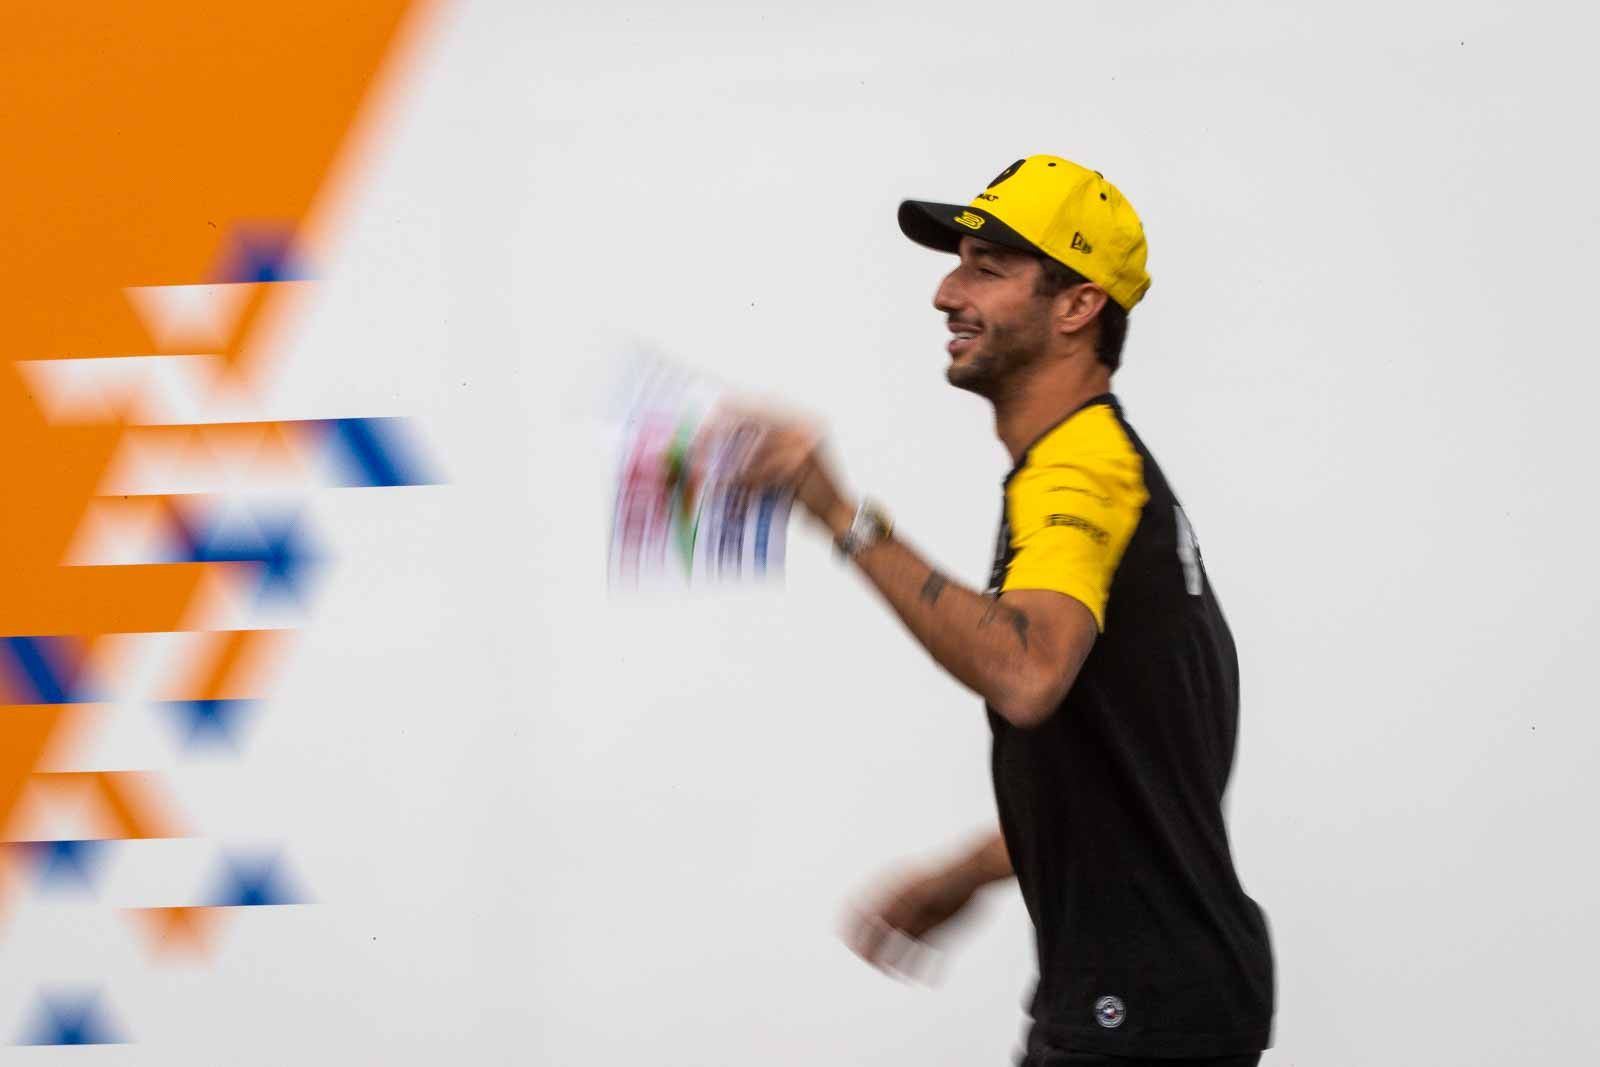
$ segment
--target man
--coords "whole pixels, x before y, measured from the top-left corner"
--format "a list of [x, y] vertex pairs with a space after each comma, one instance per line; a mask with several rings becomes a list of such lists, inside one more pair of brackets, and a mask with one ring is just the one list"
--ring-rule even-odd
[[857, 953], [883, 967], [897, 962], [896, 939], [919, 939], [961, 911], [980, 886], [1015, 876], [1035, 927], [1039, 969], [1025, 1064], [1255, 1064], [1270, 1041], [1274, 979], [1265, 919], [1236, 878], [1220, 807], [1234, 752], [1239, 687], [1235, 647], [1206, 575], [1192, 530], [1162, 472], [1126, 420], [1110, 388], [1131, 311], [1149, 287], [1143, 226], [1120, 192], [1099, 174], [1057, 157], [1036, 155], [1009, 166], [968, 206], [908, 201], [899, 208], [900, 227], [914, 242], [959, 256], [933, 298], [952, 331], [947, 380], [992, 402], [999, 436], [1016, 464], [1004, 483], [1004, 511], [989, 589], [981, 593], [951, 582], [895, 536], [880, 507], [845, 499], [813, 428], [771, 415], [761, 417], [762, 439], [742, 473], [749, 484], [791, 486], [936, 661], [985, 700], [993, 735], [992, 766], [999, 831], [941, 870], [907, 879], [869, 911], [850, 936]]

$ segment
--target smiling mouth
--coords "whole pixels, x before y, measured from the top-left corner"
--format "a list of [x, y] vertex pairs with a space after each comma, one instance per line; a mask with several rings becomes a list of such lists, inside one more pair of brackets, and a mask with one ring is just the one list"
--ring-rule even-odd
[[953, 358], [958, 358], [976, 344], [977, 337], [980, 331], [972, 330], [955, 331], [951, 340], [947, 345], [947, 350]]

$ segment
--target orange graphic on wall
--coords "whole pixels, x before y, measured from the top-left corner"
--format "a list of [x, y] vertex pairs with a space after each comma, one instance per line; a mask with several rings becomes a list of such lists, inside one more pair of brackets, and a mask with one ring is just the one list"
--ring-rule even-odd
[[[0, 257], [0, 842], [28, 842], [42, 810], [58, 803], [86, 806], [95, 837], [122, 840], [183, 835], [185, 823], [153, 774], [70, 768], [74, 743], [93, 725], [97, 695], [110, 685], [117, 635], [212, 630], [202, 611], [211, 585], [239, 574], [241, 563], [218, 555], [137, 562], [87, 562], [72, 555], [98, 523], [140, 523], [182, 532], [184, 499], [110, 484], [130, 453], [175, 441], [223, 451], [249, 446], [277, 468], [298, 462], [307, 430], [267, 422], [208, 426], [153, 417], [147, 393], [160, 376], [177, 375], [193, 396], [249, 388], [252, 369], [272, 355], [272, 332], [309, 278], [357, 165], [378, 98], [426, 12], [413, 0], [277, 0], [262, 4], [172, 0], [110, 5], [17, 0], [0, 10], [0, 142], [9, 147], [4, 173], [5, 251]], [[206, 635], [167, 687], [165, 700], [219, 703], [260, 696], [278, 635], [263, 629], [221, 629]], [[143, 909], [153, 937], [168, 948], [204, 945], [210, 921], [198, 908]], [[30, 847], [0, 847], [0, 916], [17, 884]]]

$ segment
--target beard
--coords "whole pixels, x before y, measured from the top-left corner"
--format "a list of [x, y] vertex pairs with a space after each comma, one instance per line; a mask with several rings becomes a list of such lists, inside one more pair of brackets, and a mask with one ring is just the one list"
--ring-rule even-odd
[[985, 327], [980, 346], [951, 363], [947, 369], [947, 379], [951, 385], [995, 402], [1020, 389], [1036, 366], [1042, 361], [1047, 338], [1047, 324], [1042, 322], [1038, 324], [995, 324]]

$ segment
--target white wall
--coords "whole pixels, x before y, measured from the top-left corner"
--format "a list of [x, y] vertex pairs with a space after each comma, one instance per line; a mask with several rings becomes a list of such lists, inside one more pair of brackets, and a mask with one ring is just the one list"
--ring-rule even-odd
[[1032, 964], [1026, 914], [1007, 892], [951, 951], [938, 989], [898, 986], [855, 960], [832, 934], [844, 902], [895, 861], [935, 856], [993, 820], [982, 708], [932, 665], [814, 530], [796, 524], [784, 587], [608, 598], [604, 582], [613, 457], [596, 445], [595, 395], [620, 344], [641, 337], [705, 371], [824, 417], [849, 483], [885, 499], [909, 540], [971, 584], [985, 579], [1006, 463], [982, 404], [944, 384], [943, 320], [928, 304], [945, 262], [900, 237], [893, 213], [902, 196], [964, 200], [1019, 155], [1060, 153], [1106, 172], [1144, 216], [1155, 286], [1136, 313], [1118, 393], [1185, 501], [1242, 651], [1245, 703], [1229, 811], [1241, 877], [1270, 915], [1280, 970], [1275, 1067], [1586, 1062], [1600, 1044], [1586, 958], [1599, 933], [1592, 843], [1596, 727], [1586, 652], [1600, 636], [1590, 485], [1595, 213], [1593, 14], [1551, 3], [1213, 4], [539, 4], [484, 0], [447, 10], [353, 205], [332, 277], [294, 334], [285, 397], [340, 360], [344, 409], [417, 414], [453, 484], [412, 497], [347, 496], [326, 517], [343, 549], [278, 700], [304, 710], [338, 698], [359, 717], [292, 717], [258, 757], [303, 777], [310, 797], [278, 819], [320, 904], [232, 942], [217, 983], [259, 981], [287, 1048], [314, 1062], [731, 1065], [1002, 1064], [1016, 1043]]

